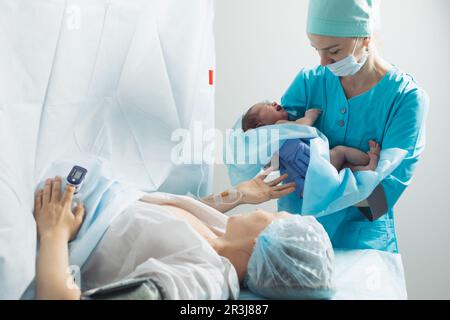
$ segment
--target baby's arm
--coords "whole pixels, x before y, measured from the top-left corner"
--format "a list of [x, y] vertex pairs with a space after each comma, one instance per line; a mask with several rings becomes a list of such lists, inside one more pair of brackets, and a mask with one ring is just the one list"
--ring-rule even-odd
[[295, 121], [291, 121], [283, 120], [277, 122], [276, 124], [285, 124], [289, 123], [308, 126], [313, 126], [322, 112], [320, 109], [311, 109], [306, 111], [305, 115], [306, 116]]
[[275, 123], [278, 124], [286, 124], [290, 123], [294, 124], [297, 122], [285, 120], [281, 120]]
[[310, 109], [308, 110], [307, 110], [304, 117], [300, 119], [296, 120], [296, 123], [300, 125], [313, 126], [322, 112], [322, 110], [318, 109]]

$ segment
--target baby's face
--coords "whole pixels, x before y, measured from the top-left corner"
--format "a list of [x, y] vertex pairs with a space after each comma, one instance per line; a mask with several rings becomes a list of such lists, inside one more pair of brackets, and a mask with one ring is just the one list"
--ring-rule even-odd
[[262, 103], [256, 104], [253, 108], [252, 112], [255, 112], [259, 121], [259, 126], [271, 125], [275, 124], [279, 121], [288, 121], [288, 114], [282, 107], [282, 106], [275, 102], [271, 103]]

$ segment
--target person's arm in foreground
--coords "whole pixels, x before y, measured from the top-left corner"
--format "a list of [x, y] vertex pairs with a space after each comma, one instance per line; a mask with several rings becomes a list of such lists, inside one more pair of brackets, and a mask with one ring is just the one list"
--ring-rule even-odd
[[43, 190], [38, 190], [35, 197], [35, 215], [40, 243], [40, 247], [37, 264], [37, 280], [36, 299], [75, 300], [79, 300], [81, 293], [69, 273], [68, 242], [74, 239], [82, 223], [85, 210], [80, 203], [73, 214], [71, 208], [74, 191], [74, 186], [67, 186], [63, 196], [61, 193], [61, 178], [57, 177], [54, 181], [48, 179]]
[[244, 182], [238, 185], [236, 188], [238, 192], [238, 199], [226, 199], [230, 197], [230, 191], [224, 191], [221, 195], [225, 201], [221, 203], [214, 202], [214, 198], [212, 196], [201, 199], [203, 202], [223, 213], [231, 210], [240, 205], [247, 204], [260, 204], [275, 199], [283, 197], [295, 191], [296, 186], [295, 183], [291, 183], [280, 185], [288, 176], [287, 174], [268, 182], [263, 181], [267, 178], [268, 173], [266, 172], [249, 181]]

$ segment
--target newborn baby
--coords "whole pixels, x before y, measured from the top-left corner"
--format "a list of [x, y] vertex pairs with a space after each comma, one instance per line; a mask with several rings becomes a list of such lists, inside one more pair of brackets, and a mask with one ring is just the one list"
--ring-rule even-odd
[[[242, 120], [242, 128], [244, 132], [264, 126], [287, 123], [294, 123], [300, 125], [313, 126], [320, 115], [322, 111], [318, 109], [311, 109], [306, 112], [304, 117], [291, 122], [288, 113], [284, 110], [282, 106], [275, 102], [271, 103], [262, 102], [255, 105], [250, 108], [244, 116]], [[350, 168], [353, 172], [374, 170], [377, 168], [381, 149], [378, 143], [374, 141], [369, 141], [370, 151], [365, 153], [357, 149], [344, 146], [336, 146], [330, 150], [330, 163], [339, 171], [345, 168]], [[302, 148], [307, 152], [308, 164], [309, 162], [309, 146], [305, 145]], [[280, 157], [283, 152], [283, 150], [280, 150]], [[299, 139], [305, 144], [306, 141]]]
[[289, 121], [289, 115], [283, 108], [283, 107], [275, 102], [271, 103], [266, 102], [262, 102], [255, 105], [250, 108], [244, 116], [242, 122], [242, 128], [244, 132], [253, 129], [264, 126], [278, 124], [293, 122], [300, 125], [313, 126], [316, 121], [321, 114], [321, 110], [317, 109], [311, 109], [306, 112], [304, 117], [293, 121]]

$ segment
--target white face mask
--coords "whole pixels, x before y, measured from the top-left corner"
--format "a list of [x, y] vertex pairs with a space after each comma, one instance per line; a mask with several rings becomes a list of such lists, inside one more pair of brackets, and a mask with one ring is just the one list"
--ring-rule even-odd
[[360, 61], [361, 62], [357, 62], [354, 55], [359, 38], [356, 43], [352, 54], [341, 60], [332, 64], [326, 66], [332, 73], [338, 77], [343, 77], [352, 76], [358, 72], [364, 66], [366, 62], [368, 57], [368, 53], [366, 51], [364, 54]]

